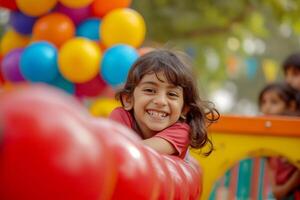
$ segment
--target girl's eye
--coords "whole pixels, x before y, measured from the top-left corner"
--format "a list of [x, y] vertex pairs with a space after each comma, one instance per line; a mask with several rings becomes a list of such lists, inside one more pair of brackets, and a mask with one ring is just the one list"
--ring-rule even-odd
[[155, 91], [156, 90], [149, 88], [147, 88], [142, 90], [145, 92], [148, 93], [154, 93]]
[[178, 94], [175, 92], [169, 92], [168, 95], [172, 97], [178, 97]]

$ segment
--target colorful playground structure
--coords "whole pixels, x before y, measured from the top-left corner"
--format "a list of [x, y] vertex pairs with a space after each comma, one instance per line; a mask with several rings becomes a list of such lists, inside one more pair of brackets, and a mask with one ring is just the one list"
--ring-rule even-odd
[[[201, 198], [202, 200], [227, 199], [268, 199], [263, 191], [264, 184], [263, 181], [267, 181], [263, 172], [263, 168], [254, 171], [248, 170], [251, 166], [254, 169], [264, 164], [262, 157], [273, 156], [285, 156], [291, 163], [300, 168], [300, 119], [289, 117], [257, 117], [235, 116], [221, 116], [219, 121], [211, 126], [210, 129], [212, 140], [215, 146], [215, 151], [208, 157], [200, 157], [197, 153], [192, 151], [192, 155], [198, 160], [203, 169], [203, 192]], [[221, 179], [225, 180], [224, 186], [229, 188], [228, 192], [223, 193], [221, 197], [216, 192]], [[239, 169], [235, 170], [236, 166], [242, 159]], [[236, 184], [236, 188], [230, 188], [231, 184]], [[241, 169], [246, 166], [246, 174]], [[229, 172], [230, 168], [234, 168]]]

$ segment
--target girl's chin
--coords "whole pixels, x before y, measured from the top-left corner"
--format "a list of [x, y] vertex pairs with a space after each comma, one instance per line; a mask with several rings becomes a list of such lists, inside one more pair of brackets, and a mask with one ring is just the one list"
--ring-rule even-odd
[[168, 127], [166, 126], [149, 126], [151, 127], [147, 127], [152, 131], [155, 132], [159, 132], [165, 129], [166, 128]]

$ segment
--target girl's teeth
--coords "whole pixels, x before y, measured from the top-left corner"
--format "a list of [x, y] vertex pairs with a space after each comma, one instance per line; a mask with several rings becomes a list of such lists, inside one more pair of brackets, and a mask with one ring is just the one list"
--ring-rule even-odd
[[149, 111], [148, 112], [151, 116], [158, 117], [166, 117], [166, 113], [161, 112]]

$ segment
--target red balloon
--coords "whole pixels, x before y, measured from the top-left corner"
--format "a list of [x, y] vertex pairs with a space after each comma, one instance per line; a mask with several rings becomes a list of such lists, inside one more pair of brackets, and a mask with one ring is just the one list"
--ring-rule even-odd
[[5, 81], [2, 74], [2, 60], [3, 58], [1, 54], [0, 56], [0, 86], [4, 84]]
[[189, 161], [189, 165], [192, 169], [193, 174], [194, 172], [194, 178], [195, 176], [194, 180], [195, 180], [197, 184], [198, 182], [198, 187], [199, 191], [198, 192], [198, 196], [201, 196], [203, 187], [203, 170], [199, 164], [197, 160], [196, 160], [192, 157], [190, 157]]
[[15, 0], [0, 0], [0, 7], [2, 7], [12, 10], [17, 10], [17, 6]]
[[177, 159], [176, 160], [177, 163], [181, 168], [187, 179], [189, 190], [189, 195], [190, 193], [189, 200], [192, 200], [199, 199], [200, 191], [200, 180], [195, 170], [192, 165], [186, 162], [179, 158]]
[[97, 75], [95, 78], [85, 83], [77, 84], [75, 84], [75, 93], [77, 96], [81, 96], [94, 97], [100, 95], [103, 91], [107, 85], [104, 80], [99, 76], [101, 75]]
[[172, 175], [168, 169], [168, 168], [162, 157], [162, 156], [152, 149], [145, 146], [147, 153], [150, 157], [153, 165], [158, 176], [160, 190], [158, 198], [158, 200], [173, 200], [174, 198], [175, 190], [175, 186], [173, 178], [172, 180]]
[[94, 0], [92, 4], [91, 5], [92, 11], [95, 16], [99, 17], [103, 17], [108, 13], [114, 9], [120, 8], [124, 8], [128, 7], [131, 3], [131, 0], [109, 0], [111, 1], [103, 0]]
[[108, 143], [109, 149], [113, 152], [116, 159], [117, 173], [117, 181], [113, 195], [111, 200], [149, 200], [156, 199], [159, 191], [158, 184], [158, 179], [153, 166], [150, 159], [145, 152], [145, 150], [140, 142], [136, 137], [131, 137], [134, 133], [128, 129], [120, 125], [115, 129], [110, 128], [117, 123], [110, 120], [99, 119], [101, 120], [94, 119], [91, 123], [94, 127], [94, 132], [98, 135], [106, 135], [105, 143]]
[[177, 162], [177, 157], [173, 156], [165, 155], [163, 155], [163, 159], [164, 159], [170, 172], [171, 173], [174, 180], [175, 186], [175, 191], [174, 200], [185, 200], [189, 199], [189, 191], [187, 178], [182, 170], [179, 166]]
[[5, 93], [1, 96], [0, 107], [0, 126], [3, 134], [1, 142], [0, 161], [0, 199], [29, 200], [64, 200], [68, 199], [77, 200], [84, 200], [89, 199], [94, 200], [105, 199], [109, 200], [113, 188], [116, 174], [114, 161], [104, 142], [97, 141], [95, 135], [90, 132], [90, 128], [85, 125], [85, 114], [80, 106], [66, 94], [55, 89], [44, 86], [27, 86]]

